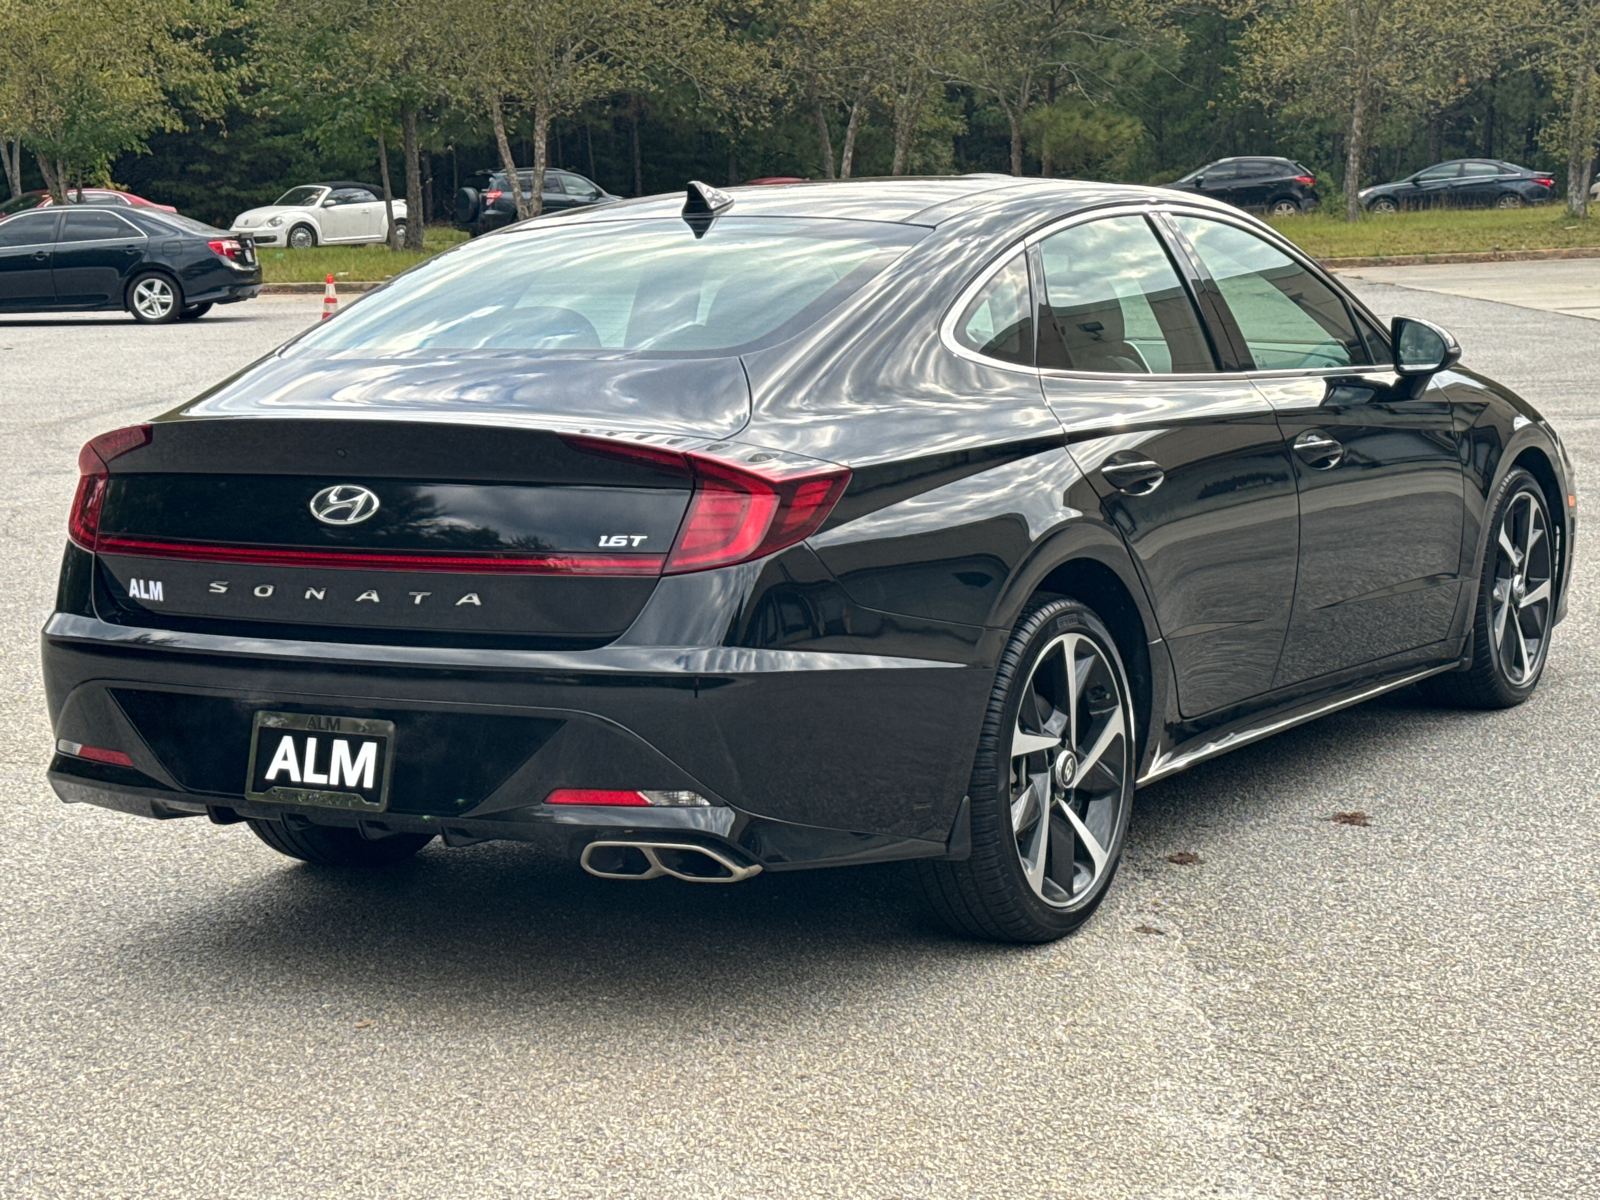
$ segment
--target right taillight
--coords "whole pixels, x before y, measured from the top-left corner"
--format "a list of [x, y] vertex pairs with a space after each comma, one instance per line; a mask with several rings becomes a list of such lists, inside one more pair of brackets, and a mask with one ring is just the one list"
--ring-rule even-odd
[[742, 460], [700, 451], [678, 452], [641, 444], [571, 435], [562, 440], [585, 452], [643, 462], [659, 469], [679, 470], [693, 478], [693, 489], [686, 513], [662, 570], [664, 574], [686, 573], [722, 567], [761, 558], [803, 541], [817, 531], [849, 485], [850, 471], [843, 467], [759, 452]]
[[146, 424], [112, 431], [92, 439], [81, 449], [78, 460], [80, 479], [69, 517], [68, 530], [71, 541], [92, 552], [95, 548], [101, 511], [109, 481], [109, 462], [125, 453], [150, 443], [152, 429]]

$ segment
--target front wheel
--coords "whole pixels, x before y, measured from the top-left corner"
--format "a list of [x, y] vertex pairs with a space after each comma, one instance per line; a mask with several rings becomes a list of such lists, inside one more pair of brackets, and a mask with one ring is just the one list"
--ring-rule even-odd
[[280, 853], [316, 865], [346, 868], [369, 868], [387, 866], [409, 859], [431, 841], [433, 835], [400, 833], [374, 840], [363, 837], [357, 829], [314, 825], [295, 828], [282, 821], [251, 819], [247, 822], [261, 841]]
[[1392, 214], [1398, 212], [1398, 206], [1394, 200], [1386, 197], [1382, 197], [1372, 202], [1369, 210], [1374, 213], [1381, 214]]
[[967, 862], [923, 862], [917, 867], [930, 905], [956, 932], [1005, 942], [1038, 943], [1059, 939], [1085, 922], [1105, 896], [1120, 859], [1135, 783], [1134, 721], [1127, 675], [1108, 629], [1086, 605], [1061, 597], [1037, 603], [1023, 615], [1003, 656], [982, 728], [970, 787], [971, 855]]
[[127, 294], [126, 307], [135, 320], [144, 323], [166, 323], [176, 320], [183, 307], [181, 291], [175, 281], [168, 276], [157, 272], [148, 272], [138, 276], [130, 283]]
[[1555, 610], [1555, 573], [1558, 562], [1552, 537], [1552, 522], [1541, 487], [1530, 473], [1518, 467], [1509, 473], [1497, 493], [1474, 616], [1471, 662], [1466, 669], [1428, 678], [1421, 686], [1430, 699], [1453, 706], [1482, 709], [1509, 708], [1523, 703], [1535, 691], [1546, 660]]
[[308, 249], [314, 247], [317, 243], [315, 231], [308, 225], [301, 224], [292, 228], [287, 237], [287, 244], [293, 249]]

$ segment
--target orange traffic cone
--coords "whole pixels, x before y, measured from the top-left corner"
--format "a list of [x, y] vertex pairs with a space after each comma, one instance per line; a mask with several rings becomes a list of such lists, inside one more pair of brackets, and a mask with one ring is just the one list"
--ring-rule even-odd
[[326, 276], [325, 290], [323, 304], [322, 321], [334, 316], [338, 302], [333, 273]]

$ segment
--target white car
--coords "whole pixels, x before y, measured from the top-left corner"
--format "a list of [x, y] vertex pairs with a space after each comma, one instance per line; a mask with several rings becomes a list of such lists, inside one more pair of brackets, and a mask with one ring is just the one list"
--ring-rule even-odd
[[[251, 209], [239, 215], [232, 224], [230, 232], [250, 235], [258, 246], [285, 245], [300, 249], [326, 244], [379, 243], [387, 241], [387, 218], [380, 188], [352, 181], [330, 181], [291, 188], [272, 205]], [[397, 198], [392, 201], [395, 220], [401, 240], [405, 235], [407, 212], [404, 200]]]

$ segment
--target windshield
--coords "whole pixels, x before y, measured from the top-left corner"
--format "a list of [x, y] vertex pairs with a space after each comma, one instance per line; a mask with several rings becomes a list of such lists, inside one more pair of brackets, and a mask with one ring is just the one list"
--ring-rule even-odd
[[376, 353], [439, 350], [583, 351], [725, 351], [773, 334], [796, 332], [825, 313], [882, 270], [928, 231], [922, 227], [880, 222], [724, 216], [699, 236], [680, 218], [601, 222], [576, 226], [536, 225], [518, 234], [487, 237], [430, 260], [306, 337], [301, 345], [321, 350], [364, 350]]
[[326, 190], [321, 187], [308, 185], [292, 188], [275, 202], [276, 206], [299, 207], [313, 207]]

